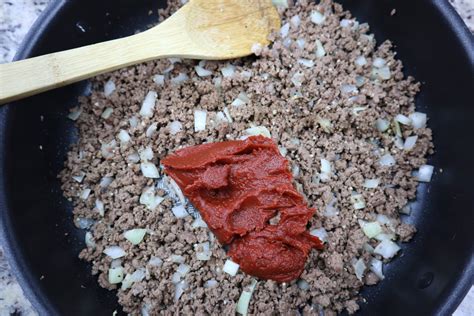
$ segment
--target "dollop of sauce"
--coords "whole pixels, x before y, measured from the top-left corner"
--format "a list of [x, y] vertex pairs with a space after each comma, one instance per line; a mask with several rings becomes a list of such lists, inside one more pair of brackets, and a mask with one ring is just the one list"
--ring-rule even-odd
[[304, 198], [293, 186], [293, 179], [288, 167], [288, 162], [280, 153], [277, 146], [271, 139], [261, 136], [254, 136], [243, 140], [212, 143], [189, 147], [178, 150], [161, 161], [167, 174], [174, 179], [185, 195], [199, 211], [203, 219], [222, 245], [229, 245], [228, 255], [240, 265], [241, 270], [251, 275], [265, 279], [270, 279], [280, 282], [287, 282], [297, 278], [301, 275], [309, 253], [312, 248], [323, 249], [322, 242], [315, 236], [310, 235], [305, 226], [317, 210], [308, 207]]

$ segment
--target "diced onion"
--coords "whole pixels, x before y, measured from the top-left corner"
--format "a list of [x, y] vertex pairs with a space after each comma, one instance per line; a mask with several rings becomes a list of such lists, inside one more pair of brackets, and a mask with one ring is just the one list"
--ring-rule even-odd
[[147, 187], [149, 188], [145, 188], [140, 197], [139, 202], [139, 203], [144, 205], [149, 209], [154, 211], [157, 207], [164, 199], [163, 197], [157, 196], [155, 195], [155, 191], [154, 187]]
[[316, 10], [313, 10], [311, 13], [310, 17], [311, 21], [312, 22], [319, 25], [323, 23], [325, 20], [325, 16], [320, 12]]
[[286, 38], [288, 36], [290, 27], [290, 23], [286, 23], [281, 27], [280, 32], [280, 34], [282, 38]]
[[327, 217], [333, 217], [338, 215], [339, 211], [335, 206], [335, 205], [337, 201], [336, 197], [334, 197], [331, 202], [327, 204], [324, 210], [323, 215]]
[[189, 79], [188, 75], [184, 73], [180, 73], [175, 77], [174, 77], [170, 80], [172, 84], [177, 85], [179, 85], [183, 83]]
[[142, 162], [146, 162], [151, 160], [154, 158], [154, 154], [152, 149], [149, 145], [148, 147], [139, 150], [139, 155]]
[[223, 111], [229, 123], [232, 123], [233, 121], [232, 117], [227, 107], [224, 107]]
[[332, 173], [331, 164], [328, 160], [324, 159], [322, 159], [320, 160], [321, 166], [321, 173], [331, 174]]
[[130, 127], [135, 128], [137, 127], [139, 123], [139, 119], [135, 116], [132, 116], [129, 120]]
[[288, 4], [287, 0], [272, 0], [272, 2], [275, 6], [284, 8], [288, 8]]
[[157, 130], [157, 123], [155, 123], [151, 124], [147, 129], [145, 134], [147, 136], [145, 137], [151, 138]]
[[183, 218], [189, 215], [189, 214], [184, 206], [185, 205], [177, 205], [172, 208], [172, 211], [175, 217], [179, 218]]
[[316, 52], [315, 50], [316, 57], [320, 58], [326, 55], [326, 52], [323, 45], [320, 40], [317, 40], [315, 41], [316, 45]]
[[205, 131], [206, 127], [207, 112], [203, 110], [195, 110], [194, 113], [194, 128], [195, 132]]
[[379, 163], [383, 166], [392, 166], [396, 164], [396, 162], [394, 158], [389, 154], [385, 154], [385, 155], [381, 157]]
[[243, 78], [251, 79], [249, 78], [251, 78], [253, 74], [252, 71], [246, 70], [244, 70], [240, 73]]
[[372, 70], [372, 74], [377, 77], [383, 80], [387, 80], [391, 78], [391, 74], [390, 70], [388, 66], [386, 66], [379, 68], [375, 68]]
[[182, 277], [183, 277], [190, 271], [191, 267], [189, 265], [182, 263], [178, 266], [178, 267], [176, 272], [180, 274], [181, 276]]
[[364, 77], [360, 76], [356, 76], [355, 78], [356, 86], [359, 87], [363, 86], [366, 80]]
[[79, 183], [81, 183], [83, 180], [85, 176], [85, 172], [82, 171], [78, 174], [80, 175], [72, 176], [72, 179]]
[[396, 137], [395, 135], [394, 141], [394, 145], [399, 149], [404, 149], [404, 143], [401, 137], [397, 135]]
[[162, 86], [164, 85], [165, 81], [165, 76], [163, 75], [155, 75], [153, 78], [153, 80], [157, 85]]
[[208, 227], [206, 223], [203, 219], [199, 217], [200, 218], [195, 219], [191, 226], [193, 227], [191, 228], [206, 228]]
[[238, 272], [240, 265], [230, 260], [226, 260], [226, 261], [223, 267], [223, 271], [228, 274], [232, 276], [235, 276]]
[[400, 123], [406, 125], [410, 125], [411, 123], [411, 119], [408, 117], [402, 114], [398, 114], [395, 116], [395, 120]]
[[237, 303], [236, 310], [237, 313], [243, 315], [243, 316], [247, 316], [249, 304], [254, 290], [256, 286], [257, 282], [254, 278], [251, 284], [247, 290], [242, 291], [241, 295]]
[[138, 163], [140, 161], [140, 157], [138, 153], [134, 152], [136, 153], [129, 154], [127, 157], [127, 161], [131, 163]]
[[198, 65], [194, 67], [197, 75], [200, 77], [206, 77], [212, 75], [212, 71], [206, 69]]
[[122, 257], [126, 255], [126, 253], [121, 247], [117, 246], [110, 246], [106, 248], [105, 248], [103, 252], [105, 254], [111, 258], [113, 259], [117, 259]]
[[304, 40], [306, 39], [300, 38], [296, 40], [296, 43], [297, 45], [300, 49], [304, 49], [306, 41]]
[[101, 153], [104, 158], [109, 159], [107, 158], [111, 158], [114, 156], [114, 152], [117, 146], [117, 144], [115, 140], [110, 141], [112, 142], [106, 143], [101, 145]]
[[108, 80], [104, 86], [104, 93], [105, 97], [109, 97], [116, 89], [116, 87], [115, 83], [111, 80]]
[[353, 85], [349, 84], [344, 84], [340, 86], [340, 91], [344, 94], [346, 94], [357, 93], [358, 91], [357, 87]]
[[148, 162], [142, 162], [140, 166], [142, 172], [145, 177], [150, 178], [155, 178], [153, 179], [159, 178], [159, 172], [157, 168], [154, 163]]
[[290, 20], [291, 24], [296, 28], [298, 28], [300, 26], [301, 22], [301, 18], [298, 16], [300, 15], [297, 15], [293, 16]]
[[182, 59], [180, 58], [168, 58], [168, 59], [171, 64], [180, 63], [182, 62]]
[[86, 232], [85, 237], [85, 243], [87, 247], [91, 248], [95, 248], [96, 246], [96, 244], [94, 240], [91, 232]]
[[372, 254], [374, 251], [374, 249], [370, 244], [366, 243], [363, 245], [363, 249], [369, 253]]
[[344, 28], [350, 27], [352, 25], [353, 21], [349, 19], [342, 19], [340, 22], [340, 26]]
[[406, 205], [399, 210], [399, 213], [407, 215], [410, 215], [412, 210], [411, 205], [412, 204], [408, 204]]
[[395, 234], [380, 233], [374, 237], [375, 239], [380, 241], [389, 240], [395, 240], [396, 238]]
[[168, 259], [167, 261], [170, 261], [174, 263], [180, 263], [180, 264], [185, 262], [185, 260], [183, 256], [179, 255], [171, 255]]
[[366, 266], [363, 260], [363, 259], [360, 258], [354, 262], [353, 265], [356, 277], [361, 281], [362, 281], [363, 276], [366, 269]]
[[328, 235], [327, 231], [323, 228], [319, 228], [310, 231], [310, 234], [317, 237], [323, 242], [327, 242], [328, 240]]
[[178, 301], [181, 296], [188, 287], [188, 283], [184, 280], [176, 284], [176, 285], [174, 297], [175, 302]]
[[172, 121], [169, 126], [169, 130], [171, 135], [175, 135], [180, 132], [182, 131], [182, 123], [178, 121]]
[[358, 66], [363, 66], [367, 64], [367, 61], [365, 57], [364, 56], [360, 56], [355, 59], [355, 64]]
[[263, 46], [259, 43], [255, 43], [253, 44], [252, 44], [251, 48], [251, 52], [255, 54], [256, 56], [260, 56], [262, 52], [263, 48]]
[[310, 286], [310, 285], [307, 281], [303, 279], [300, 279], [297, 281], [297, 285], [299, 289], [305, 291], [309, 290]]
[[101, 216], [104, 216], [105, 212], [105, 209], [104, 204], [101, 200], [97, 199], [96, 198], [95, 204], [95, 208]]
[[380, 182], [380, 179], [376, 178], [377, 179], [366, 179], [364, 182], [363, 187], [368, 188], [377, 188]]
[[379, 234], [382, 233], [382, 228], [378, 222], [367, 222], [362, 220], [358, 220], [358, 222], [362, 229], [365, 235], [369, 238], [373, 238]]
[[415, 112], [411, 114], [410, 113], [409, 117], [411, 121], [413, 128], [417, 129], [426, 127], [427, 117], [427, 116], [425, 113]]
[[304, 74], [300, 72], [296, 72], [291, 78], [291, 82], [295, 85], [295, 87], [299, 88], [303, 84], [304, 78]]
[[410, 136], [405, 139], [404, 146], [403, 146], [405, 150], [409, 150], [413, 149], [415, 145], [418, 138], [418, 136]]
[[143, 239], [146, 234], [147, 230], [145, 229], [132, 229], [130, 230], [129, 230], [124, 233], [124, 237], [133, 244], [136, 245], [138, 245]]
[[83, 190], [82, 189], [80, 196], [81, 199], [83, 200], [87, 200], [91, 192], [91, 189], [87, 188]]
[[429, 165], [422, 165], [417, 173], [417, 177], [418, 181], [423, 182], [430, 182], [433, 174], [434, 168], [433, 166]]
[[196, 256], [197, 260], [205, 261], [210, 260], [211, 256], [210, 246], [209, 242], [206, 242], [202, 243], [194, 245], [194, 248], [196, 252]]
[[227, 64], [225, 67], [221, 68], [221, 72], [223, 76], [223, 77], [228, 78], [232, 77], [234, 75], [235, 71], [235, 66], [234, 66], [231, 64]]
[[255, 126], [244, 130], [244, 134], [248, 136], [254, 136], [261, 135], [266, 137], [271, 138], [271, 136], [270, 132], [266, 127], [262, 126]]
[[301, 58], [297, 60], [298, 63], [306, 67], [310, 68], [314, 67], [314, 61], [307, 59], [305, 59]]
[[384, 278], [383, 270], [382, 266], [382, 261], [375, 258], [372, 258], [370, 264], [370, 269], [379, 279], [383, 280]]
[[90, 218], [88, 218], [78, 217], [80, 218], [76, 218], [76, 226], [81, 229], [90, 229], [90, 228], [95, 222], [96, 221]]
[[153, 115], [156, 102], [158, 95], [155, 91], [149, 91], [146, 96], [142, 104], [139, 114], [143, 117], [151, 118]]
[[356, 209], [356, 210], [365, 208], [366, 204], [365, 205], [365, 201], [362, 195], [360, 194], [353, 194], [351, 197], [351, 201], [353, 205], [354, 209]]
[[373, 66], [377, 68], [381, 68], [385, 66], [386, 64], [386, 63], [385, 59], [377, 57], [376, 59], [375, 57], [372, 63]]
[[209, 279], [211, 280], [207, 280], [204, 284], [203, 287], [206, 288], [210, 288], [214, 287], [218, 285], [218, 281], [217, 281], [214, 279]]
[[376, 126], [377, 130], [381, 132], [385, 132], [390, 126], [390, 122], [388, 120], [382, 119], [380, 119], [380, 118], [376, 120]]
[[112, 177], [103, 177], [100, 182], [99, 185], [100, 187], [104, 189], [106, 188], [113, 182], [114, 178]]
[[148, 262], [149, 265], [156, 267], [161, 267], [163, 263], [163, 260], [161, 258], [154, 256], [153, 257], [152, 256]]
[[378, 244], [374, 251], [375, 254], [380, 254], [383, 258], [388, 259], [392, 258], [401, 248], [395, 243], [390, 240], [386, 239], [385, 239]]
[[141, 269], [138, 269], [131, 274], [127, 274], [123, 280], [122, 282], [121, 289], [124, 290], [125, 290], [131, 287], [133, 283], [137, 282], [141, 282], [145, 277], [146, 276], [146, 272], [144, 268], [139, 268]]
[[116, 284], [121, 283], [124, 278], [124, 276], [123, 267], [118, 267], [114, 268], [110, 268], [108, 272], [108, 282], [111, 284]]
[[124, 130], [120, 130], [118, 137], [121, 143], [125, 144], [129, 142], [131, 139], [131, 138], [128, 132]]
[[78, 119], [82, 112], [82, 108], [78, 107], [77, 107], [73, 109], [72, 110], [68, 115], [68, 118], [72, 120], [72, 121], [76, 121]]
[[113, 108], [107, 107], [103, 112], [101, 115], [101, 118], [106, 119], [110, 118], [110, 116], [111, 116], [113, 112]]
[[174, 66], [172, 63], [169, 67], [164, 70], [163, 71], [164, 74], [170, 73], [174, 68]]

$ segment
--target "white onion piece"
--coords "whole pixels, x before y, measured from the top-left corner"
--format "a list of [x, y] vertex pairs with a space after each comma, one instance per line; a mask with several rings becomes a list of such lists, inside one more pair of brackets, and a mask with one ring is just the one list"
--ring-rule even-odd
[[281, 7], [286, 9], [287, 7], [288, 9], [288, 0], [272, 0], [272, 3], [278, 7]]
[[169, 67], [164, 70], [163, 71], [164, 74], [170, 73], [174, 68], [174, 66], [172, 63]]
[[360, 87], [364, 85], [366, 80], [364, 77], [360, 76], [356, 76], [355, 78], [355, 82], [357, 87]]
[[326, 55], [326, 52], [323, 45], [320, 40], [317, 40], [315, 41], [316, 45], [316, 49], [315, 53], [317, 58], [320, 58]]
[[155, 191], [154, 187], [147, 187], [149, 188], [145, 188], [140, 197], [139, 202], [139, 203], [144, 205], [150, 210], [155, 210], [158, 206], [164, 199], [163, 197], [157, 196], [155, 195]]
[[331, 202], [327, 204], [324, 210], [323, 215], [327, 217], [333, 217], [338, 215], [339, 211], [335, 206], [335, 205], [337, 201], [336, 197], [334, 197]]
[[139, 152], [139, 154], [141, 161], [146, 162], [151, 160], [154, 158], [154, 154], [152, 149], [149, 145], [148, 147], [140, 149]]
[[357, 87], [353, 85], [349, 84], [344, 84], [340, 86], [340, 89], [341, 93], [346, 94], [357, 93], [358, 91]]
[[319, 25], [323, 23], [325, 20], [325, 16], [320, 12], [316, 10], [313, 10], [311, 13], [310, 17], [311, 21], [312, 22]]
[[[357, 116], [358, 114], [359, 116], [359, 113], [367, 109], [367, 107], [354, 107], [352, 110], [353, 115]], [[348, 100], [351, 100], [351, 98], [357, 98], [356, 96], [354, 97], [352, 97]]]
[[149, 91], [146, 96], [142, 104], [139, 114], [143, 117], [151, 118], [153, 115], [156, 102], [158, 95], [155, 91]]
[[212, 75], [212, 71], [206, 69], [198, 65], [199, 66], [194, 66], [196, 74], [200, 77], [206, 77]]
[[84, 174], [86, 173], [82, 171], [78, 174], [80, 175], [72, 176], [72, 179], [79, 183], [81, 183], [83, 180], [86, 174]]
[[238, 272], [240, 265], [230, 260], [226, 260], [226, 261], [223, 267], [223, 271], [228, 274], [232, 276], [235, 276]]
[[319, 228], [317, 229], [311, 230], [310, 233], [312, 235], [318, 237], [321, 241], [326, 243], [328, 240], [328, 235], [327, 231], [323, 228]]
[[180, 273], [176, 272], [172, 275], [172, 276], [171, 280], [173, 284], [177, 284], [181, 281], [182, 277]]
[[367, 222], [363, 220], [358, 220], [358, 222], [362, 229], [365, 235], [369, 238], [373, 238], [379, 234], [382, 233], [382, 228], [378, 222]]
[[363, 276], [366, 269], [366, 266], [364, 262], [360, 257], [359, 259], [354, 262], [353, 265], [356, 277], [361, 281], [362, 281]]
[[410, 113], [409, 117], [411, 121], [413, 128], [417, 129], [426, 127], [427, 117], [427, 116], [425, 113], [415, 112], [411, 114]]
[[310, 285], [307, 281], [303, 279], [300, 279], [297, 281], [297, 285], [299, 289], [305, 291], [309, 290], [310, 286]]
[[151, 124], [147, 129], [145, 134], [147, 136], [145, 137], [151, 138], [157, 130], [157, 123], [155, 123]]
[[82, 108], [78, 107], [75, 108], [74, 107], [68, 115], [68, 118], [72, 120], [72, 121], [76, 121], [78, 119], [82, 112]]
[[340, 26], [344, 28], [350, 27], [352, 25], [353, 21], [349, 19], [342, 19], [340, 22]]
[[417, 180], [421, 182], [430, 182], [433, 174], [434, 168], [433, 166], [429, 165], [421, 165], [417, 174]]
[[95, 222], [96, 221], [90, 218], [86, 218], [80, 217], [78, 218], [76, 218], [76, 226], [80, 229], [90, 229], [91, 227]]
[[183, 256], [179, 255], [172, 255], [166, 260], [169, 261], [170, 261], [174, 263], [180, 263], [180, 264], [185, 262], [185, 260]]
[[386, 239], [386, 240], [381, 241], [377, 246], [374, 251], [375, 254], [380, 254], [383, 258], [388, 259], [392, 258], [401, 248], [395, 243], [390, 240]]
[[355, 64], [358, 66], [363, 66], [367, 64], [367, 61], [365, 57], [364, 56], [360, 56], [355, 59]]
[[117, 144], [115, 140], [110, 141], [112, 142], [106, 143], [101, 145], [101, 153], [104, 158], [109, 159], [107, 158], [111, 158], [114, 156], [114, 152], [117, 146]]
[[163, 260], [161, 258], [154, 256], [153, 257], [152, 256], [148, 262], [149, 265], [156, 267], [161, 267], [163, 264]]
[[111, 80], [108, 80], [104, 86], [104, 93], [105, 97], [109, 97], [116, 89], [116, 87], [115, 83]]
[[354, 209], [356, 209], [356, 210], [365, 208], [366, 204], [365, 205], [365, 201], [362, 195], [360, 194], [353, 194], [351, 197], [351, 201], [353, 205]]
[[189, 265], [182, 263], [178, 266], [178, 267], [176, 272], [180, 274], [183, 277], [190, 271], [191, 267]]
[[381, 157], [379, 161], [380, 165], [385, 166], [392, 166], [396, 164], [396, 162], [394, 158], [389, 154], [385, 154], [385, 155]]
[[114, 268], [110, 268], [108, 272], [108, 282], [111, 284], [116, 284], [121, 283], [124, 278], [124, 276], [123, 267], [118, 267]]
[[330, 174], [332, 173], [331, 163], [327, 160], [326, 159], [322, 159], [320, 160], [321, 166], [321, 173]]
[[216, 114], [215, 118], [216, 124], [219, 124], [224, 122], [228, 122], [228, 121], [225, 115], [222, 111], [218, 111]]
[[393, 220], [386, 215], [384, 214], [377, 214], [376, 216], [376, 220], [381, 224], [389, 226], [391, 225]]
[[294, 86], [298, 88], [302, 86], [302, 84], [304, 81], [304, 74], [300, 72], [297, 72], [292, 76], [291, 81], [294, 85]]
[[297, 45], [300, 49], [304, 49], [306, 41], [304, 40], [306, 39], [300, 38], [296, 40], [296, 43]]
[[113, 112], [113, 108], [107, 107], [103, 112], [101, 115], [101, 118], [106, 119], [110, 118], [110, 116], [111, 116]]
[[249, 128], [245, 130], [244, 129], [244, 134], [248, 136], [254, 136], [261, 135], [265, 137], [271, 138], [271, 136], [270, 132], [266, 127], [262, 126], [257, 126]]
[[165, 81], [165, 76], [163, 75], [155, 75], [153, 78], [153, 80], [157, 85], [162, 86], [164, 85]]
[[396, 137], [395, 135], [394, 141], [394, 145], [399, 149], [404, 149], [404, 143], [401, 137], [397, 135]]
[[195, 132], [205, 131], [206, 127], [207, 112], [203, 110], [195, 110], [194, 113], [194, 128]]
[[377, 188], [380, 183], [380, 179], [376, 178], [377, 179], [366, 179], [364, 182], [363, 187], [368, 188]]
[[133, 283], [137, 282], [141, 282], [145, 277], [146, 276], [146, 272], [144, 268], [139, 268], [141, 269], [138, 269], [131, 274], [127, 274], [123, 280], [122, 282], [121, 289], [124, 290], [125, 290], [131, 287]]
[[180, 63], [182, 62], [182, 59], [180, 58], [168, 58], [168, 59], [171, 64]]
[[159, 172], [157, 168], [154, 163], [148, 162], [142, 162], [140, 165], [141, 170], [144, 176], [148, 178], [152, 178], [154, 179], [159, 178]]
[[172, 208], [172, 211], [175, 217], [179, 218], [183, 218], [189, 215], [189, 214], [186, 210], [184, 206], [185, 205], [177, 205]]
[[104, 216], [105, 212], [105, 209], [104, 204], [101, 200], [97, 199], [96, 198], [95, 204], [95, 208], [101, 216]]
[[203, 287], [206, 288], [212, 288], [218, 285], [218, 281], [217, 281], [214, 279], [209, 279], [211, 280], [207, 280], [204, 284]]
[[260, 56], [262, 52], [263, 48], [263, 46], [259, 43], [256, 43], [252, 44], [251, 48], [251, 52], [257, 56]]
[[169, 127], [170, 133], [171, 135], [175, 135], [180, 132], [182, 131], [182, 123], [178, 121], [174, 121], [170, 123]]
[[110, 266], [112, 268], [121, 267], [122, 265], [122, 259], [115, 259], [111, 261]]
[[124, 130], [120, 130], [118, 137], [121, 143], [124, 144], [128, 143], [131, 139], [131, 138], [128, 132]]
[[384, 278], [382, 261], [375, 258], [372, 258], [370, 264], [370, 269], [379, 279], [383, 280]]
[[418, 138], [418, 136], [409, 136], [411, 137], [407, 137], [405, 140], [403, 147], [405, 150], [409, 150], [413, 149], [415, 145]]
[[105, 254], [111, 258], [113, 259], [117, 259], [122, 257], [126, 255], [126, 253], [121, 247], [117, 246], [110, 246], [106, 248], [105, 248], [103, 252]]
[[250, 79], [253, 75], [252, 71], [245, 70], [240, 73], [243, 78], [245, 78]]
[[366, 243], [363, 245], [363, 249], [369, 253], [372, 254], [374, 251], [374, 249], [370, 244]]
[[174, 297], [175, 302], [178, 301], [181, 296], [188, 287], [188, 283], [184, 280], [176, 284], [176, 285]]
[[254, 279], [253, 278], [251, 285], [247, 288], [249, 289], [244, 289], [241, 294], [237, 303], [236, 310], [237, 313], [243, 315], [243, 316], [247, 316], [248, 312], [248, 309], [253, 292], [258, 282]]
[[395, 234], [379, 233], [381, 234], [376, 235], [374, 238], [379, 241], [389, 240], [395, 240], [396, 238]]
[[314, 61], [307, 59], [305, 59], [301, 58], [297, 60], [298, 63], [308, 68], [310, 68], [314, 67]]
[[380, 119], [380, 118], [376, 120], [376, 126], [377, 130], [381, 132], [385, 132], [390, 126], [390, 122], [388, 120], [382, 119]]
[[138, 153], [134, 152], [136, 153], [129, 154], [127, 157], [127, 161], [130, 163], [138, 163], [140, 161], [140, 157]]
[[373, 66], [377, 68], [381, 68], [385, 66], [386, 64], [386, 63], [385, 59], [377, 57], [375, 58], [374, 59], [372, 63]]
[[87, 189], [82, 190], [80, 194], [80, 198], [83, 200], [87, 200], [91, 192], [91, 189], [85, 188]]
[[237, 98], [230, 104], [235, 107], [239, 107], [246, 104], [247, 103], [242, 100], [238, 98]]
[[379, 68], [375, 68], [372, 70], [372, 74], [376, 77], [377, 77], [383, 80], [387, 80], [391, 78], [391, 72], [388, 66], [386, 66]]
[[291, 25], [295, 27], [296, 28], [298, 28], [300, 26], [301, 22], [301, 17], [300, 19], [299, 15], [296, 15], [294, 16], [290, 19]]
[[100, 182], [99, 185], [102, 189], [105, 189], [106, 188], [113, 182], [114, 178], [112, 177], [103, 177]]
[[129, 119], [129, 123], [131, 128], [135, 128], [137, 127], [139, 123], [139, 119], [135, 116], [133, 116]]
[[147, 230], [145, 229], [139, 228], [137, 229], [132, 229], [125, 232], [124, 235], [125, 239], [126, 239], [130, 242], [135, 245], [138, 245], [143, 239], [146, 234]]
[[280, 34], [282, 38], [286, 38], [288, 36], [290, 27], [290, 23], [286, 23], [281, 27], [280, 32]]
[[224, 78], [229, 78], [233, 76], [235, 72], [235, 66], [231, 64], [227, 64], [225, 67], [221, 68], [221, 72]]
[[196, 256], [197, 260], [205, 261], [210, 260], [211, 256], [210, 246], [209, 242], [206, 242], [202, 243], [193, 245], [196, 252]]
[[205, 221], [201, 218], [196, 218], [198, 219], [195, 219], [191, 226], [193, 227], [191, 228], [206, 228], [208, 227]]
[[411, 204], [408, 204], [406, 205], [399, 210], [399, 213], [407, 215], [410, 215], [412, 210]]
[[96, 246], [96, 244], [94, 240], [91, 232], [86, 232], [85, 237], [85, 243], [87, 247], [91, 248], [95, 248]]
[[179, 85], [183, 83], [189, 79], [188, 75], [184, 73], [180, 73], [175, 77], [174, 77], [170, 80], [172, 84], [177, 85]]
[[402, 114], [398, 114], [395, 116], [395, 120], [400, 123], [406, 125], [410, 125], [411, 123], [411, 119], [408, 117]]

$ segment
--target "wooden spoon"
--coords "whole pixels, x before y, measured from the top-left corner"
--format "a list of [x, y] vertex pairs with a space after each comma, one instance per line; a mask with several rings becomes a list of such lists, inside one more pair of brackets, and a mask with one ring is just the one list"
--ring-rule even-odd
[[212, 60], [230, 59], [250, 55], [252, 44], [259, 43], [263, 45], [268, 44], [268, 36], [271, 31], [280, 28], [280, 19], [278, 13], [271, 0], [191, 0], [173, 15], [159, 25], [141, 33], [128, 37], [24, 60], [7, 64], [0, 65], [0, 104], [19, 99], [85, 79], [120, 68], [155, 59], [173, 57]]

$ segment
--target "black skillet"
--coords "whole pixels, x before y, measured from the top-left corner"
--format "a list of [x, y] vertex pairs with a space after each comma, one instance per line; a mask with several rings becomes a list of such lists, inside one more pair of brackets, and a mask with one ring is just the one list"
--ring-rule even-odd
[[[474, 42], [472, 36], [446, 0], [347, 0], [342, 2], [360, 21], [369, 22], [377, 40], [392, 39], [408, 74], [414, 76], [423, 83], [422, 91], [417, 100], [417, 108], [429, 114], [429, 126], [433, 129], [436, 153], [430, 160], [437, 169], [431, 183], [420, 185], [413, 215], [405, 219], [415, 225], [419, 230], [413, 242], [403, 245], [403, 254], [386, 267], [386, 279], [378, 286], [364, 289], [363, 294], [367, 301], [360, 311], [360, 315], [451, 315], [473, 283], [474, 259], [474, 192], [472, 188], [474, 169], [473, 129], [474, 125]], [[86, 81], [30, 98], [0, 109], [0, 240], [14, 272], [30, 300], [40, 315], [111, 315], [114, 310], [120, 310], [113, 292], [99, 288], [94, 277], [90, 276], [90, 266], [76, 258], [83, 245], [84, 233], [73, 226], [70, 203], [62, 196], [57, 175], [61, 169], [69, 145], [77, 140], [77, 133], [71, 121], [65, 118], [69, 108], [75, 105], [78, 96], [87, 93], [89, 88]], [[53, 2], [45, 11], [26, 38], [15, 59], [21, 59], [89, 44], [132, 34], [157, 20], [157, 9], [166, 1], [146, 0], [63, 0]], [[395, 16], [389, 15], [396, 8]]]

